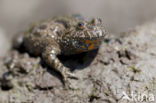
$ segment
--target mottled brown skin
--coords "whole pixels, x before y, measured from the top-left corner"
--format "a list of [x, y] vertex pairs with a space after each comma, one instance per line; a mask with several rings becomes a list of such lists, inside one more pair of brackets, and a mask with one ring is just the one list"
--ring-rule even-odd
[[62, 64], [57, 57], [58, 54], [62, 54], [67, 55], [75, 54], [83, 52], [86, 52], [90, 50], [97, 49], [100, 45], [103, 40], [106, 33], [106, 32], [102, 24], [102, 23], [101, 19], [95, 19], [95, 18], [90, 21], [88, 21], [84, 20], [81, 16], [75, 15], [71, 15], [73, 16], [69, 16], [55, 17], [51, 19], [38, 23], [33, 26], [25, 33], [23, 41], [24, 45], [24, 46], [29, 53], [36, 55], [41, 55], [45, 62], [52, 68], [53, 68], [61, 73], [65, 81], [66, 81], [68, 77], [73, 77], [75, 76], [71, 73], [70, 73], [69, 69]]

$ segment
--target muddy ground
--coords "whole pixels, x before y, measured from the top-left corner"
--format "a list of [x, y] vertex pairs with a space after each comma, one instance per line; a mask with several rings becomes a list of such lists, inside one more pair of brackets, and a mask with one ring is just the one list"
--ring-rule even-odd
[[[156, 40], [156, 20], [154, 21], [135, 28], [127, 32], [121, 33], [120, 37], [115, 37], [111, 36], [102, 44], [99, 50], [92, 51], [88, 53], [81, 54], [70, 57], [58, 56], [65, 65], [71, 68], [71, 71], [80, 79], [69, 79], [72, 87], [68, 90], [64, 88], [62, 79], [60, 74], [55, 71], [51, 68], [47, 67], [46, 65], [40, 57], [35, 57], [31, 56], [26, 52], [18, 50], [10, 50], [6, 56], [0, 62], [0, 103], [140, 103], [138, 102], [147, 103], [156, 103]], [[143, 98], [140, 96], [144, 94], [148, 95]], [[129, 96], [129, 101], [125, 96]], [[134, 98], [132, 94], [135, 94]]]

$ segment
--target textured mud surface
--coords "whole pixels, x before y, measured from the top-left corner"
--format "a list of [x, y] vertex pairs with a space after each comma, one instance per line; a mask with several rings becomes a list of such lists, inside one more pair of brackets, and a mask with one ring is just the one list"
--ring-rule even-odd
[[[20, 52], [17, 50], [11, 50], [8, 54], [0, 63], [0, 88], [0, 103], [131, 103], [135, 102], [139, 103], [140, 100], [129, 101], [121, 99], [124, 97], [124, 92], [129, 95], [133, 92], [137, 94], [141, 93], [150, 94], [156, 96], [156, 40], [156, 21], [139, 27], [127, 33], [123, 33], [119, 38], [112, 38], [108, 41], [104, 43], [98, 51], [94, 51], [89, 53], [78, 55], [73, 56], [75, 57], [66, 57], [60, 56], [60, 58], [65, 65], [71, 67], [76, 76], [80, 77], [78, 80], [70, 79], [71, 85], [71, 89], [67, 90], [63, 88], [63, 84], [60, 75], [45, 65], [40, 57], [33, 57], [25, 52]], [[142, 103], [149, 103], [150, 99], [149, 95], [148, 98], [144, 98]]]

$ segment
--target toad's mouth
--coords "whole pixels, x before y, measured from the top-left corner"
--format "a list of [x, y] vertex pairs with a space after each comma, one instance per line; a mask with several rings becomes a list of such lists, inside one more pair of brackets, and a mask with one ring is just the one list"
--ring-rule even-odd
[[77, 42], [74, 44], [77, 49], [78, 52], [84, 52], [92, 50], [99, 48], [99, 47], [103, 41], [103, 39], [98, 39], [96, 40], [85, 40], [78, 43]]

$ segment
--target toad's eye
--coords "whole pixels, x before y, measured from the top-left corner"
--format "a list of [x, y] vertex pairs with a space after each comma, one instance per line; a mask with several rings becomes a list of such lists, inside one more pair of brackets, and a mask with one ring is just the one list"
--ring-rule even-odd
[[79, 22], [77, 26], [77, 28], [82, 30], [83, 28], [84, 30], [85, 24], [83, 22]]

